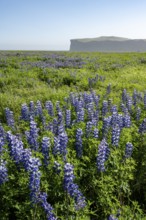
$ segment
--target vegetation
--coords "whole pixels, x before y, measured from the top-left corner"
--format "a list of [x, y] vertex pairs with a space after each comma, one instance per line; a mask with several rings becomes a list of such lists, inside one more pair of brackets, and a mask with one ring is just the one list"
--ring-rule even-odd
[[110, 53], [88, 53], [54, 52], [0, 51], [0, 58], [0, 184], [0, 220], [24, 219], [33, 220], [39, 219], [86, 220], [106, 219], [131, 220], [146, 219], [146, 102], [146, 53], [124, 53], [118, 54]]

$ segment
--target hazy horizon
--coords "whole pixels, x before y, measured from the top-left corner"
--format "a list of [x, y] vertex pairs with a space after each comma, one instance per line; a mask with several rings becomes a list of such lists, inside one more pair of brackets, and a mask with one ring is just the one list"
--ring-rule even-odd
[[112, 36], [123, 37], [133, 39], [146, 39], [146, 31], [145, 27], [146, 13], [145, 14], [146, 6], [146, 0], [109, 0], [60, 0], [27, 0], [23, 1], [13, 0], [0, 0], [0, 28], [1, 32], [0, 37], [0, 50], [53, 50], [57, 51], [62, 50], [62, 51], [69, 50], [70, 44], [70, 39], [89, 38], [94, 38], [102, 36]]

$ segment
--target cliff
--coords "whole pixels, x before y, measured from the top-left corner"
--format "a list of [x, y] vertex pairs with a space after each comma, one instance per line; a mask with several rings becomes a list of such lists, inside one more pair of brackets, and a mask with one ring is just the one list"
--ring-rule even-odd
[[71, 40], [70, 51], [89, 51], [108, 52], [146, 52], [146, 40], [144, 39], [132, 39], [116, 37], [110, 36], [112, 37], [103, 37], [93, 38], [77, 39], [73, 39]]

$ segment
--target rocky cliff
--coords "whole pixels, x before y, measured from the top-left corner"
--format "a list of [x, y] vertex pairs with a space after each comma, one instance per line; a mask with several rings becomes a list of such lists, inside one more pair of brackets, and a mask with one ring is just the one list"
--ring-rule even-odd
[[93, 38], [77, 39], [73, 39], [71, 40], [70, 51], [90, 51], [109, 52], [146, 52], [146, 39], [132, 39], [116, 37], [110, 36], [112, 37], [103, 37]]

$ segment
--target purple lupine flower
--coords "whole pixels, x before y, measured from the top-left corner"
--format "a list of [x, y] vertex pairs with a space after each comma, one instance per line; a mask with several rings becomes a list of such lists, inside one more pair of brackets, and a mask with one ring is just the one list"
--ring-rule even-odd
[[21, 120], [28, 121], [29, 119], [29, 108], [25, 102], [23, 105], [22, 103], [21, 110], [21, 118], [20, 116]]
[[136, 120], [139, 121], [140, 119], [141, 114], [141, 110], [140, 107], [138, 107], [136, 113]]
[[49, 163], [49, 152], [50, 148], [49, 150], [50, 146], [50, 138], [46, 137], [43, 137], [42, 142], [42, 146], [41, 144], [42, 149], [42, 153], [44, 157], [44, 164], [47, 166]]
[[54, 115], [53, 103], [50, 101], [46, 101], [45, 106], [45, 107], [47, 110], [49, 115], [53, 117]]
[[0, 185], [4, 184], [7, 180], [8, 182], [8, 174], [6, 164], [7, 162], [1, 159], [0, 162]]
[[91, 133], [92, 133], [92, 129], [93, 125], [91, 121], [88, 121], [86, 125], [86, 136], [87, 138], [90, 137]]
[[35, 111], [35, 115], [38, 116], [42, 117], [43, 115], [42, 105], [40, 101], [38, 100], [36, 104]]
[[84, 108], [82, 108], [80, 112], [77, 112], [77, 122], [85, 121], [84, 120]]
[[117, 113], [118, 112], [117, 107], [116, 105], [112, 105], [110, 109], [111, 111], [111, 113]]
[[26, 148], [27, 149], [23, 149], [22, 156], [22, 163], [25, 170], [28, 171], [30, 170], [30, 162], [28, 161], [30, 161], [32, 157], [32, 153], [30, 149]]
[[139, 133], [145, 133], [146, 131], [146, 117], [140, 125], [139, 129]]
[[14, 160], [17, 165], [22, 162], [23, 145], [23, 142], [19, 140], [18, 139], [14, 134], [13, 136], [9, 130], [7, 133], [8, 146], [9, 144], [10, 150], [10, 154], [13, 160]]
[[99, 108], [99, 104], [100, 96], [99, 95], [94, 97], [94, 102], [97, 110]]
[[30, 131], [28, 132], [26, 132], [26, 136], [29, 144], [31, 148], [37, 151], [39, 147], [38, 140], [37, 141], [38, 137], [38, 132], [39, 130], [36, 125], [36, 122], [31, 119], [30, 122]]
[[88, 103], [87, 106], [88, 119], [91, 121], [92, 121], [94, 116], [94, 112], [93, 109], [94, 111], [93, 107], [93, 103]]
[[56, 118], [54, 118], [53, 121], [53, 133], [56, 135], [58, 135], [58, 122]]
[[123, 126], [128, 128], [131, 127], [131, 120], [130, 115], [126, 113], [123, 117]]
[[51, 205], [47, 202], [47, 195], [44, 191], [43, 193], [39, 193], [38, 200], [39, 204], [40, 203], [46, 214], [47, 220], [57, 220], [57, 219], [52, 211], [53, 211], [53, 209]]
[[70, 127], [71, 123], [71, 110], [66, 110], [66, 116], [65, 114], [66, 118], [65, 119], [66, 123], [66, 127]]
[[63, 123], [59, 125], [58, 128], [58, 132], [57, 133], [58, 135], [65, 132], [64, 124]]
[[103, 137], [107, 137], [106, 136], [108, 133], [108, 131], [110, 127], [111, 120], [111, 116], [108, 117], [103, 119], [103, 123], [102, 130]]
[[132, 108], [132, 101], [131, 97], [128, 96], [126, 102], [126, 106], [129, 112], [131, 112]]
[[113, 146], [118, 146], [120, 137], [120, 129], [118, 124], [114, 126], [112, 130], [112, 140], [111, 141]]
[[46, 129], [47, 129], [53, 133], [53, 123], [51, 122], [50, 121], [47, 127], [46, 125]]
[[106, 141], [105, 140], [104, 138], [99, 145], [98, 149], [97, 162], [97, 167], [100, 172], [106, 171], [105, 170], [105, 162], [108, 158], [110, 151], [108, 147], [108, 145]]
[[125, 154], [125, 158], [127, 158], [131, 157], [133, 149], [133, 147], [132, 143], [128, 142], [126, 145]]
[[61, 171], [61, 165], [56, 161], [54, 161], [54, 164], [53, 168], [55, 172], [55, 173], [59, 174]]
[[146, 93], [145, 91], [144, 98], [144, 109], [146, 109]]
[[126, 108], [124, 103], [121, 102], [120, 104], [120, 108], [122, 112], [125, 112], [125, 108]]
[[82, 140], [82, 136], [83, 134], [82, 129], [78, 128], [80, 129], [77, 129], [76, 136], [76, 143], [75, 144], [77, 157], [80, 157], [78, 158], [82, 157], [83, 151]]
[[97, 128], [94, 128], [93, 132], [93, 136], [94, 138], [98, 138], [99, 136], [99, 132]]
[[14, 119], [13, 112], [9, 110], [11, 109], [7, 108], [5, 110], [7, 125], [10, 126], [13, 130], [15, 125]]
[[113, 128], [117, 123], [118, 116], [117, 111], [113, 111], [112, 114], [110, 124]]
[[104, 100], [103, 102], [102, 109], [102, 116], [105, 116], [107, 114], [108, 110], [108, 101]]
[[0, 125], [0, 155], [4, 149], [3, 150], [3, 146], [5, 145], [5, 143], [6, 134], [1, 124]]
[[60, 103], [59, 101], [56, 101], [56, 110], [57, 112], [61, 112]]
[[81, 101], [76, 101], [76, 103], [75, 108], [76, 112], [80, 112], [82, 110], [83, 106], [83, 101], [79, 100]]
[[85, 197], [82, 194], [78, 188], [78, 185], [73, 182], [75, 177], [73, 173], [73, 165], [69, 164], [71, 163], [66, 163], [64, 167], [64, 188], [71, 197], [74, 198], [75, 202], [75, 209], [78, 210], [83, 209], [86, 205]]
[[99, 110], [95, 110], [97, 111], [94, 111], [94, 118], [98, 124], [99, 118]]
[[59, 138], [55, 136], [54, 139], [54, 145], [53, 150], [53, 154], [56, 155], [60, 154], [60, 150], [61, 152], [60, 147], [60, 139]]
[[64, 132], [62, 133], [60, 133], [58, 137], [59, 137], [60, 145], [60, 154], [63, 155], [64, 159], [66, 158], [67, 150], [68, 137], [66, 133]]
[[63, 115], [62, 111], [58, 111], [57, 113], [57, 117], [58, 125], [62, 124], [63, 122]]
[[35, 106], [33, 101], [30, 101], [29, 106], [30, 117], [33, 118], [34, 118], [35, 112]]
[[[39, 170], [39, 168], [41, 165], [40, 160], [37, 158], [33, 157], [28, 154], [27, 153], [28, 159], [27, 157], [28, 161], [23, 161], [24, 164], [24, 168], [29, 172], [29, 181], [30, 195], [30, 199], [33, 205], [34, 204], [38, 202], [38, 198], [40, 190], [40, 180], [41, 174]], [[25, 158], [26, 160], [26, 157]]]
[[122, 114], [118, 114], [117, 119], [117, 123], [119, 126], [120, 130], [122, 130], [123, 126], [124, 128], [123, 121], [123, 115]]

